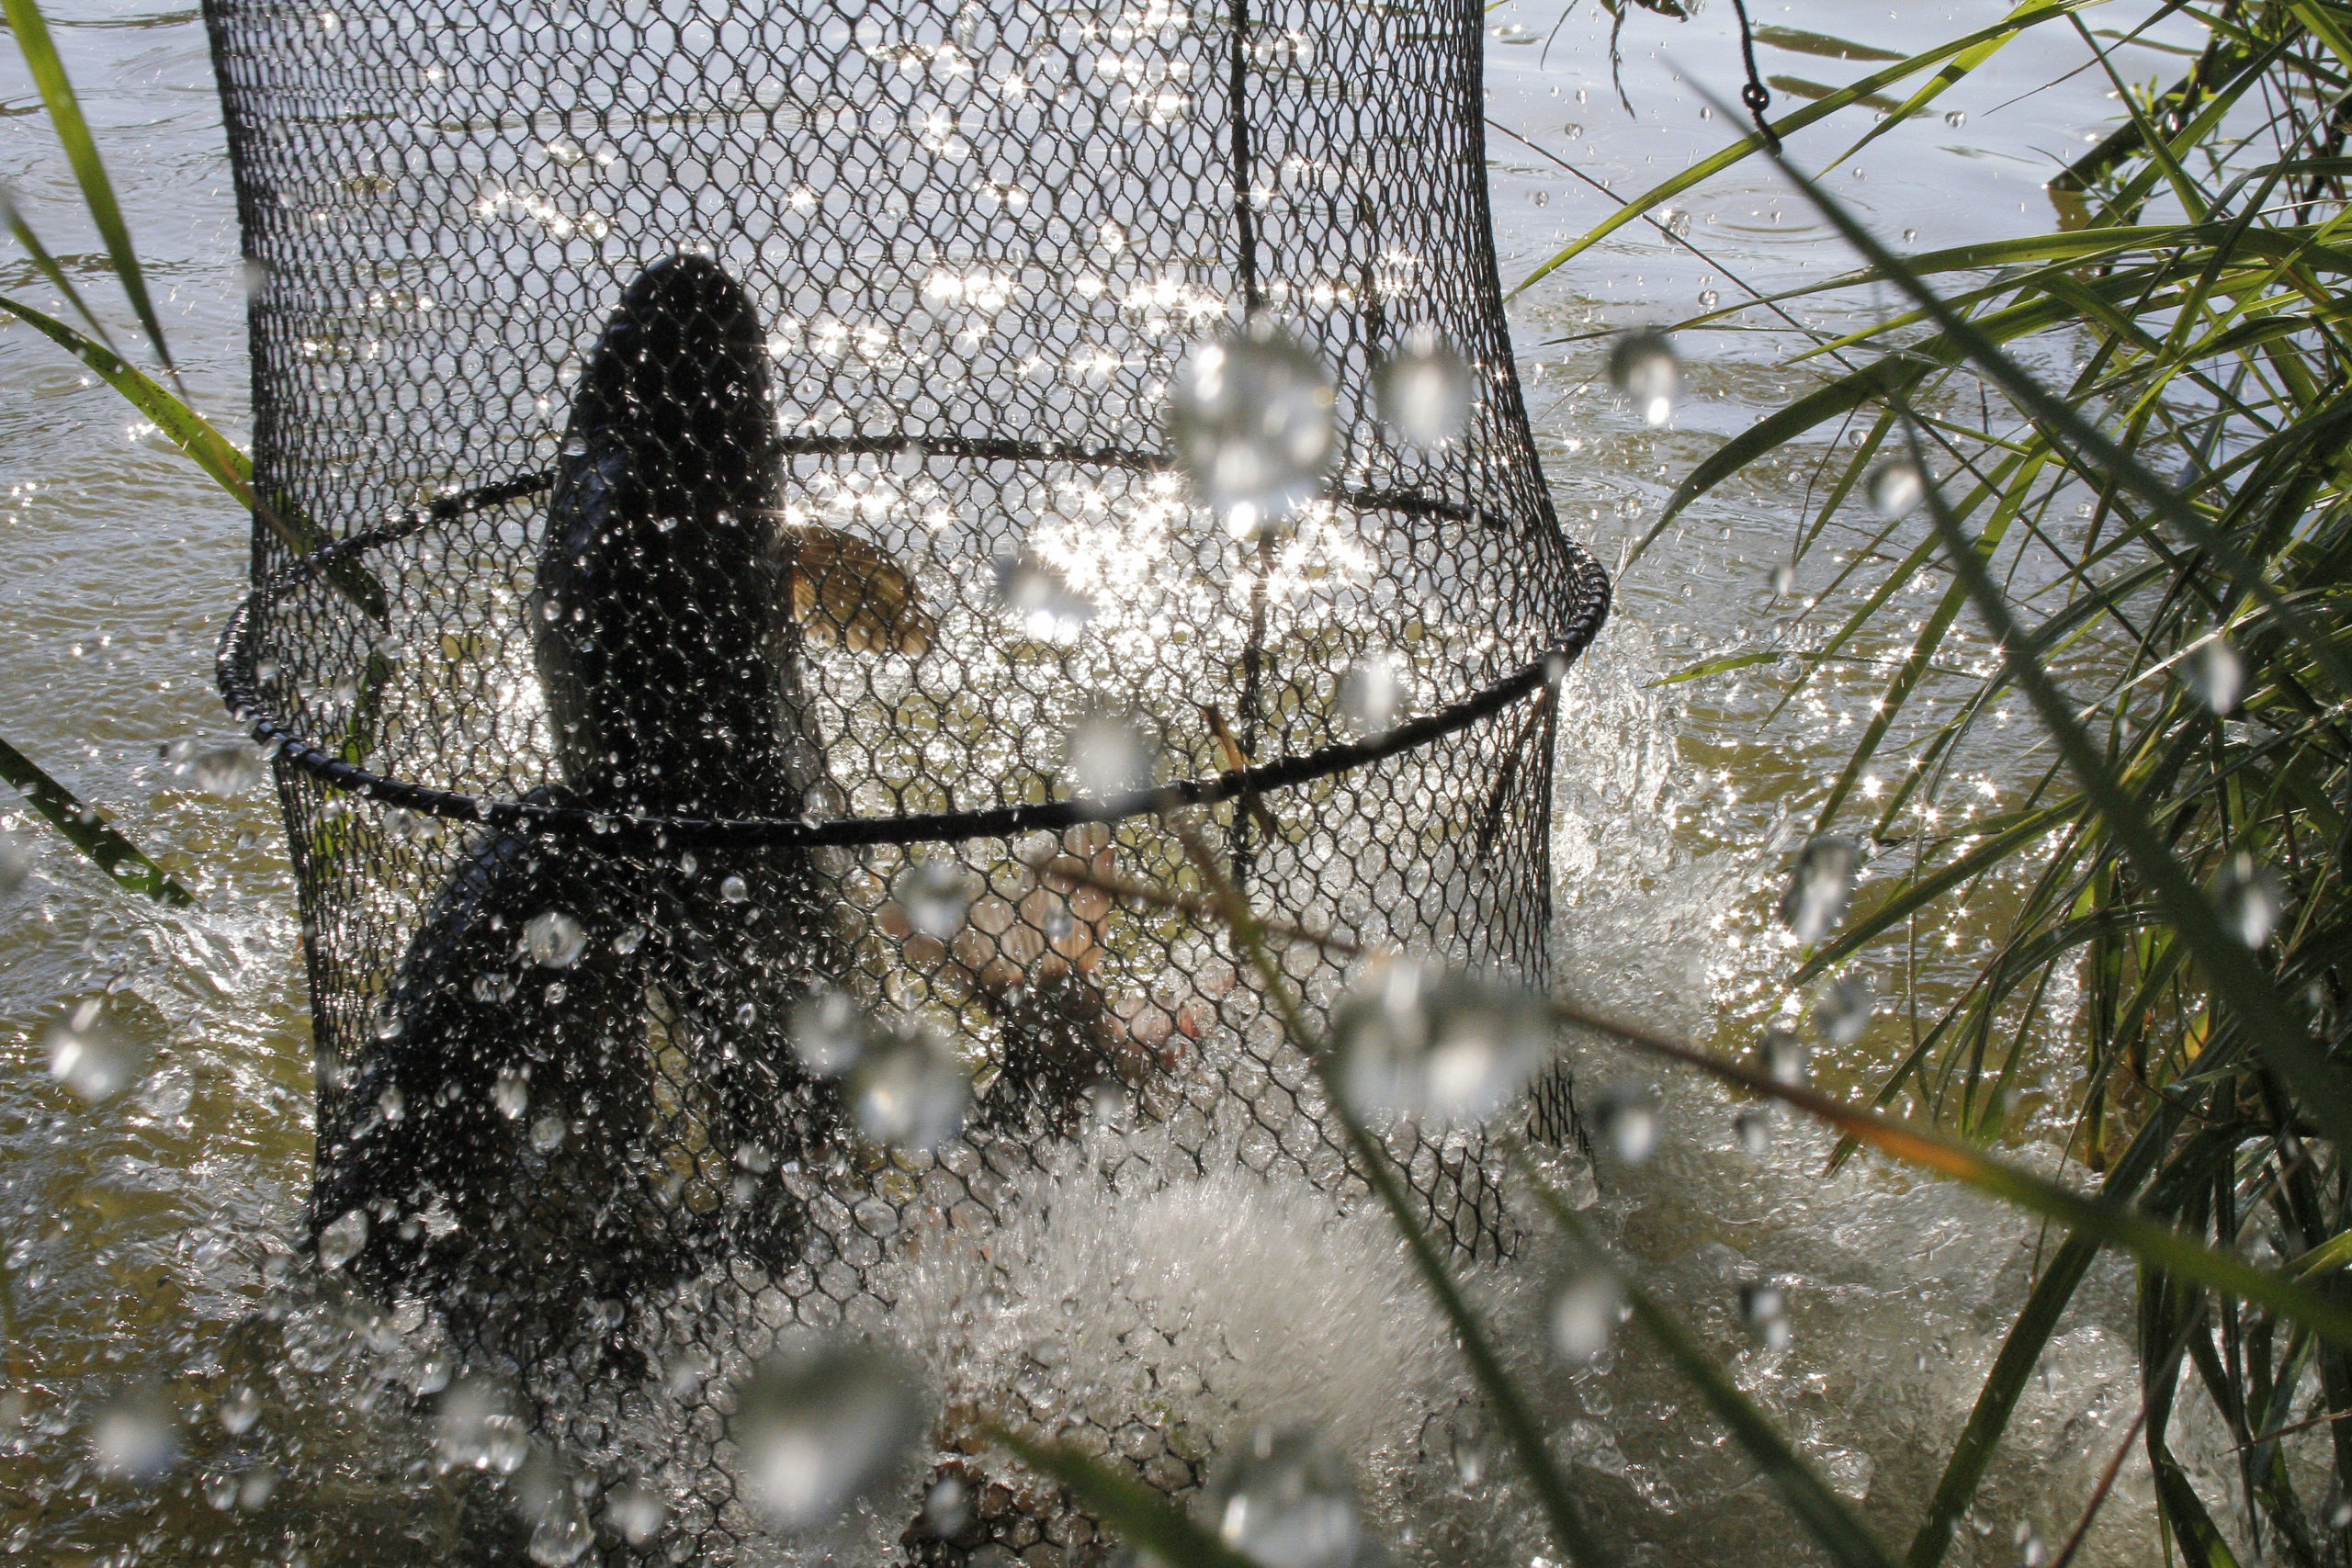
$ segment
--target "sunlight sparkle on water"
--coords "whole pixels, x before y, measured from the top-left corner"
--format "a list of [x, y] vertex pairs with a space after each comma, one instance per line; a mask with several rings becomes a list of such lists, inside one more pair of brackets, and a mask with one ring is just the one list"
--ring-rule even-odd
[[750, 1499], [772, 1522], [790, 1532], [829, 1524], [854, 1503], [880, 1490], [928, 1427], [928, 1403], [911, 1363], [897, 1351], [869, 1345], [817, 1342], [788, 1346], [762, 1364], [739, 1388], [729, 1433], [739, 1447]]

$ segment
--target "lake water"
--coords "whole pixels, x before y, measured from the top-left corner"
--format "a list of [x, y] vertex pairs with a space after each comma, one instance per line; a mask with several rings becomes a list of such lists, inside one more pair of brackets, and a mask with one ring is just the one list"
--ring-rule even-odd
[[[311, 1055], [291, 885], [275, 806], [261, 791], [222, 801], [169, 771], [159, 746], [230, 733], [209, 678], [216, 628], [244, 586], [247, 524], [114, 394], [23, 326], [0, 327], [0, 733], [111, 815], [200, 895], [198, 909], [164, 913], [118, 894], [19, 815], [12, 835], [32, 873], [0, 909], [0, 1228], [11, 1311], [0, 1494], [9, 1547], [45, 1561], [225, 1559], [335, 1561], [334, 1466], [222, 1506], [217, 1427], [197, 1419], [184, 1461], [150, 1494], [93, 1473], [85, 1437], [115, 1391], [153, 1385], [187, 1403], [214, 1396], [308, 1187]], [[1621, 579], [1615, 620], [1570, 684], [1555, 816], [1559, 974], [1579, 992], [1730, 1050], [1747, 1049], [1793, 962], [1768, 919], [1791, 840], [1867, 716], [1870, 671], [1826, 681], [1770, 722], [1772, 666], [1697, 685], [1658, 686], [1658, 677], [1731, 647], [1806, 646], [1807, 633], [1769, 577], [1788, 556], [1826, 437], [1710, 495]], [[1657, 1082], [1666, 1138], [1639, 1170], [1603, 1169], [1596, 1216], [1890, 1539], [1906, 1536], [2043, 1238], [1958, 1193], [1861, 1162], [1821, 1180], [1825, 1141], [1785, 1122], [1764, 1155], [1744, 1152], [1722, 1095], [1587, 1047], [1584, 1083]], [[1693, 462], [1817, 375], [1785, 364], [1792, 335], [1759, 312], [1681, 340], [1686, 389], [1669, 423], [1651, 430], [1606, 387], [1606, 333], [1833, 276], [1849, 260], [1795, 193], [1755, 164], [1719, 176], [1555, 270], [1512, 306], [1519, 368], [1561, 514], [1613, 567]], [[1625, 110], [1611, 85], [1605, 13], [1510, 3], [1488, 13], [1488, 148], [1497, 243], [1507, 286], [1627, 199], [1722, 144], [1732, 131], [1698, 89], [1730, 102], [1740, 80], [1728, 6], [1679, 25], [1637, 13], [1623, 30]], [[51, 17], [119, 187], [194, 401], [244, 436], [243, 275], [204, 30], [197, 14], [85, 1]], [[2015, 45], [1920, 117], [1826, 170], [1826, 184], [1886, 235], [1922, 248], [2047, 230], [2054, 219], [2042, 182], [2119, 118], [2106, 81], [2073, 32], [2050, 27]], [[1631, 1345], [1574, 1378], [1544, 1373], [1546, 1405], [1595, 1509], [1636, 1562], [1801, 1558], [1798, 1538], [1736, 1450], [1648, 1352]], [[2126, 1277], [2111, 1269], [2086, 1289], [2058, 1337], [1951, 1561], [2011, 1563], [2065, 1531], [2135, 1405]], [[1850, 81], [1876, 50], [1906, 50], [1992, 20], [1993, 12], [1836, 2], [1760, 8], [1766, 74], [1799, 84]], [[63, 165], [14, 51], [0, 51], [0, 175], [94, 299], [108, 292]], [[142, 1060], [135, 1088], [94, 1110], [50, 1078], [46, 1032], [78, 1003], [107, 993]], [[1498, 1520], [1483, 1537], [1430, 1526], [1399, 1558], [1526, 1563], [1541, 1547], [1520, 1500], [1485, 1475], [1440, 1513]], [[1921, 994], [1947, 986], [1984, 942], [2000, 892], [1922, 935]], [[2128, 1467], [2086, 1560], [2132, 1562], [2152, 1552], [2143, 1477]], [[1818, 1070], [1836, 1088], [1866, 1089], [1909, 1037], [1893, 1012]], [[1794, 1335], [1782, 1351], [1753, 1345], [1737, 1324], [1737, 1286], [1769, 1275], [1787, 1292]], [[2070, 1070], [2063, 1028], [2023, 1067], [2022, 1157], [2047, 1158], [2037, 1108]], [[1952, 818], [2009, 788], [2025, 742], [1995, 739], [1946, 792]], [[1863, 535], [1834, 525], [1798, 570], [1798, 594], [1819, 590]], [[2177, 25], [2118, 54], [2132, 80], [2178, 74]], [[1792, 152], [1816, 169], [1870, 128], [1864, 116], [1804, 132]], [[1527, 1336], [1540, 1258], [1487, 1284]], [[0, 289], [44, 304], [51, 291], [14, 250], [0, 257]], [[1871, 299], [1799, 310], [1826, 328], [1862, 321]], [[2098, 30], [2137, 20], [2119, 8], [2085, 14]]]

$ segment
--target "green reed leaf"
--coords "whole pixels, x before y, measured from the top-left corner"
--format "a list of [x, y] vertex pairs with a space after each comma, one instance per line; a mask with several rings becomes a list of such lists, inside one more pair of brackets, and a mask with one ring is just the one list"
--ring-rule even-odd
[[189, 907], [196, 902], [194, 896], [85, 802], [4, 739], [0, 741], [0, 778], [20, 790], [36, 813], [119, 886], [170, 907]]

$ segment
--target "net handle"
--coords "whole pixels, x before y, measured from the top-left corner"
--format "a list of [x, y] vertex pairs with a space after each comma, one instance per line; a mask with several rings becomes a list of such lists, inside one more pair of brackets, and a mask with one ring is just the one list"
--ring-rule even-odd
[[[288, 591], [315, 580], [342, 561], [438, 525], [543, 492], [553, 485], [551, 471], [502, 480], [449, 497], [309, 554], [270, 575], [235, 607], [223, 629], [216, 655], [216, 682], [228, 707], [271, 756], [333, 788], [432, 817], [531, 834], [572, 834], [622, 847], [814, 847], [923, 843], [995, 838], [1165, 813], [1309, 783], [1394, 756], [1460, 731], [1558, 680], [1598, 634], [1611, 606], [1609, 576], [1585, 547], [1565, 537], [1577, 602], [1553, 648], [1515, 671], [1452, 705], [1364, 740], [1341, 742], [1245, 768], [1176, 781], [1144, 791], [964, 811], [830, 818], [701, 818], [601, 811], [583, 806], [478, 796], [390, 778], [321, 750], [268, 711], [254, 681], [254, 642], [264, 608]], [[1159, 457], [1003, 442], [933, 441], [919, 443], [924, 450], [957, 455], [1086, 460], [1153, 469], [1166, 465]], [[1367, 491], [1344, 494], [1348, 502], [1471, 521], [1477, 512], [1408, 493]], [[820, 440], [785, 443], [789, 451], [904, 450], [906, 441]]]

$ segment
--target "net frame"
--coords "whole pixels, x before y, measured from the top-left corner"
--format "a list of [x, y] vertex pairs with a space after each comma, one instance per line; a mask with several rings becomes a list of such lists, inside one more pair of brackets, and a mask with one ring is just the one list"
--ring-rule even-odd
[[[803, 1084], [762, 1128], [771, 1161], [800, 1168], [798, 1254], [761, 1264], [797, 1323], [832, 1325], [869, 1301], [885, 1252], [927, 1226], [970, 1230], [1069, 1122], [1077, 1089], [1011, 1069], [1008, 1006], [1057, 988], [1140, 1059], [1115, 1071], [1134, 1111], [1193, 1149], [1361, 1193], [1308, 1073], [1227, 953], [1046, 882], [1056, 857], [1148, 877], [1180, 870], [1157, 817], [1212, 810], [1242, 884], [1309, 923], [1540, 983], [1549, 924], [1548, 800], [1560, 679], [1608, 615], [1608, 576], [1561, 528], [1542, 478], [1510, 355], [1484, 183], [1479, 7], [1464, 0], [1430, 16], [1317, 0], [990, 9], [906, 0], [747, 14], [683, 4], [498, 9], [414, 0], [355, 15], [277, 0], [207, 0], [254, 292], [254, 588], [225, 628], [218, 669], [224, 699], [272, 751], [297, 869], [321, 1066], [322, 1228], [344, 1213], [328, 1151], [368, 1123], [405, 944], [485, 844], [667, 878], [687, 856], [709, 860], [702, 894], [673, 902], [673, 947], [704, 953], [647, 1020], [658, 1110], [634, 1152], [725, 1212], [731, 1175], [707, 1066], [738, 996], [786, 1002], [807, 976], [771, 984], [713, 897], [723, 874], [801, 857], [843, 915], [831, 984], [945, 1021], [985, 1086], [968, 1131], [938, 1154], [876, 1160]], [[925, 593], [952, 677], [926, 684], [923, 660], [854, 650], [855, 614], [802, 624], [801, 658], [827, 728], [825, 810], [793, 816], [675, 816], [563, 797], [542, 716], [512, 714], [531, 550], [567, 382], [636, 266], [697, 247], [741, 276], [778, 328], [782, 485], [812, 516], [835, 507]], [[1275, 318], [1333, 367], [1344, 457], [1296, 535], [1237, 541], [1175, 494], [1159, 432], [1159, 389], [1193, 343]], [[1159, 594], [1203, 650], [1116, 678], [1136, 644], [1091, 625], [1040, 659], [988, 600], [989, 569], [1103, 514], [1161, 517], [1157, 547], [1216, 591]], [[551, 1393], [582, 1335], [550, 1322], [501, 1339], [490, 1294], [450, 1320], [466, 1353], [529, 1387], [537, 1428], [599, 1471], [662, 1468], [613, 1449], [577, 1378]], [[1434, 1228], [1472, 1257], [1511, 1247], [1491, 1149], [1404, 1125], [1387, 1138]], [[1476, 378], [1468, 428], [1439, 452], [1408, 449], [1375, 417], [1372, 373], [1418, 327], [1457, 344]], [[1104, 688], [1159, 722], [1170, 777], [1106, 800], [1058, 784], [1056, 726]], [[971, 948], [891, 931], [895, 872], [944, 850], [1005, 918]], [[1347, 659], [1402, 648], [1430, 710], [1370, 737], [1347, 734], [1332, 686]], [[734, 1325], [627, 1303], [587, 1381], [616, 1383]], [[978, 805], [910, 766], [909, 727], [969, 719], [970, 690], [1015, 700], [932, 771], [979, 780]], [[686, 1476], [677, 1538], [704, 1550], [758, 1533], [732, 1488]], [[762, 1246], [729, 1225], [680, 1218], [693, 1267], [725, 1279]], [[1322, 1021], [1348, 975], [1304, 951], [1284, 961]], [[1276, 553], [1308, 535], [1367, 546], [1352, 577], [1337, 548], [1285, 576]], [[1566, 1136], [1574, 1107], [1555, 1076], [1529, 1108], [1539, 1134]], [[560, 1162], [517, 1159], [520, 1213], [560, 1185]], [[593, 1268], [537, 1293], [629, 1292]], [[896, 1183], [887, 1226], [859, 1218], [867, 1199]], [[485, 1287], [437, 1277], [452, 1302]]]

